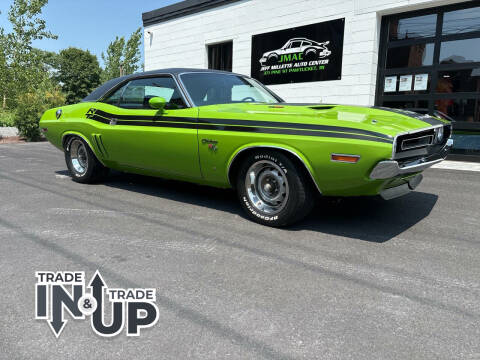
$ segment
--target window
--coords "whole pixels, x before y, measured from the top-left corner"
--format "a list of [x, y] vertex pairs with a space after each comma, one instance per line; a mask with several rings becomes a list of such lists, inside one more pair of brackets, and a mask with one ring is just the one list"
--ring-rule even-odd
[[416, 44], [408, 46], [394, 47], [388, 50], [387, 59], [387, 68], [393, 68], [416, 67], [432, 65], [433, 61], [433, 54], [434, 46], [433, 42], [428, 44]]
[[453, 11], [445, 12], [443, 22], [443, 29], [442, 33], [445, 35], [463, 33], [475, 31], [480, 31], [480, 6], [475, 8], [471, 8]]
[[392, 41], [398, 40], [422, 38], [427, 37], [431, 37], [435, 36], [436, 28], [437, 16], [435, 13], [430, 15], [420, 16], [408, 18], [400, 19], [393, 19], [390, 21], [389, 32], [389, 40]]
[[104, 101], [105, 103], [113, 105], [118, 105], [119, 101], [121, 96], [128, 84], [126, 84], [117, 90], [105, 100]]
[[196, 106], [244, 102], [279, 103], [278, 99], [255, 80], [237, 75], [202, 73], [187, 73], [180, 76], [192, 100]]
[[480, 103], [479, 99], [440, 99], [435, 101], [435, 109], [447, 115], [456, 121], [459, 121], [471, 123], [480, 121], [480, 115], [478, 110]]
[[[462, 2], [464, 3], [386, 16], [382, 18], [376, 96], [375, 105], [397, 108], [403, 108], [434, 115], [442, 114], [448, 120], [452, 121], [454, 133], [460, 131], [468, 133], [479, 132], [480, 126], [480, 74], [480, 7], [478, 2]], [[472, 141], [454, 142], [454, 151], [468, 148], [480, 154], [480, 144], [478, 140]]]
[[480, 62], [480, 38], [472, 38], [474, 39], [457, 40], [444, 42], [441, 45], [440, 60], [440, 64], [453, 63]]
[[210, 45], [207, 47], [208, 51], [208, 68], [210, 69], [228, 71], [232, 72], [232, 58], [233, 42], [229, 42], [221, 43], [220, 44]]
[[302, 43], [301, 41], [293, 41], [289, 47], [290, 48], [300, 48]]
[[174, 80], [171, 76], [167, 76], [163, 77], [147, 78], [132, 80], [116, 91], [103, 102], [121, 107], [133, 109], [152, 109], [149, 105], [149, 100], [154, 97], [163, 97], [166, 101], [165, 109], [178, 109], [185, 108], [186, 106]]
[[480, 92], [480, 68], [475, 68], [473, 69], [454, 70], [446, 71], [440, 71], [438, 75], [438, 80], [436, 88], [437, 93], [471, 92]]

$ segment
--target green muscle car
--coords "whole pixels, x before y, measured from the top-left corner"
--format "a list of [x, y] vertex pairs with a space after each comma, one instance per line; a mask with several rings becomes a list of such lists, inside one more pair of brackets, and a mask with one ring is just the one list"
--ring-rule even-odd
[[48, 110], [41, 118], [40, 127], [49, 141], [64, 152], [67, 165], [74, 181], [85, 183], [99, 181], [110, 169], [191, 182], [222, 188], [235, 188], [242, 206], [251, 219], [264, 225], [281, 226], [298, 221], [312, 209], [316, 195], [337, 196], [379, 195], [388, 200], [412, 191], [422, 180], [422, 171], [445, 158], [452, 144], [450, 122], [413, 112], [382, 108], [319, 104], [286, 104], [281, 98], [252, 78], [227, 72], [191, 69], [165, 69], [126, 76], [109, 81], [95, 90], [80, 103]]

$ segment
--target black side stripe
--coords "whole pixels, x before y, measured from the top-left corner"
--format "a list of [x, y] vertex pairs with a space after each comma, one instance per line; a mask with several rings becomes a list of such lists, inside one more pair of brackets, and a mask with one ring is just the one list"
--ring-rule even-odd
[[[295, 129], [302, 129], [326, 131], [343, 132], [380, 137], [385, 139], [392, 140], [391, 136], [381, 133], [367, 130], [357, 129], [346, 127], [325, 125], [305, 124], [268, 121], [243, 120], [233, 119], [217, 119], [202, 118], [198, 119], [199, 123], [225, 125], [236, 125], [260, 127], [290, 128]], [[180, 122], [197, 122], [197, 118], [179, 117], [151, 116], [133, 115], [118, 115], [110, 114], [100, 110], [96, 110], [94, 114], [108, 119], [125, 120], [161, 121]]]
[[156, 116], [138, 115], [120, 115], [107, 113], [100, 110], [96, 110], [93, 114], [100, 116], [109, 120], [111, 119], [122, 120], [132, 120], [155, 121], [168, 121], [175, 122], [173, 121], [188, 122], [197, 122], [197, 118], [181, 117], [169, 117], [160, 115]]
[[220, 124], [265, 127], [285, 128], [298, 129], [317, 130], [324, 131], [345, 132], [357, 134], [373, 136], [391, 140], [393, 138], [388, 135], [372, 131], [345, 127], [324, 125], [305, 124], [293, 123], [278, 122], [266, 121], [244, 120], [228, 119], [211, 119], [202, 118], [198, 119], [198, 123]]
[[[312, 130], [296, 128], [273, 128], [254, 126], [259, 122], [247, 120], [243, 122], [251, 126], [235, 125], [225, 125], [202, 122], [207, 119], [201, 119], [197, 124], [196, 119], [175, 117], [175, 121], [170, 121], [170, 117], [165, 117], [157, 118], [157, 121], [142, 121], [148, 117], [136, 116], [129, 116], [129, 118], [134, 118], [138, 120], [122, 120], [116, 115], [112, 115], [111, 119], [97, 115], [98, 112], [88, 114], [87, 118], [93, 120], [106, 124], [109, 124], [111, 120], [115, 120], [117, 125], [141, 126], [158, 127], [184, 128], [210, 130], [245, 132], [273, 134], [310, 136], [336, 138], [348, 138], [387, 143], [389, 144], [393, 143], [393, 139], [389, 138], [383, 138], [377, 137], [370, 135], [356, 134], [332, 131], [335, 127], [325, 126], [325, 129], [320, 130]], [[344, 128], [347, 132], [356, 129]], [[211, 119], [217, 122], [224, 121], [222, 120]], [[283, 127], [287, 123], [280, 123]]]
[[198, 129], [212, 130], [235, 131], [248, 132], [272, 134], [293, 135], [313, 136], [320, 137], [342, 138], [346, 138], [380, 142], [391, 144], [393, 140], [382, 139], [369, 136], [336, 132], [301, 130], [303, 129], [290, 129], [268, 128], [257, 127], [237, 126], [203, 124], [199, 124]]

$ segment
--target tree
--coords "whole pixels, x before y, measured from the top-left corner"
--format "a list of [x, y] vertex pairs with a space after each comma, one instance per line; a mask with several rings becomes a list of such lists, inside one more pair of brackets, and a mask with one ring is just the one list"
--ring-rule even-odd
[[110, 43], [106, 51], [106, 55], [102, 52], [102, 58], [105, 64], [105, 68], [102, 74], [102, 82], [121, 76], [132, 74], [140, 68], [140, 63], [141, 28], [138, 28], [130, 37], [127, 42], [124, 37], [116, 37], [115, 40]]
[[100, 67], [96, 56], [87, 51], [71, 47], [61, 51], [58, 56], [58, 72], [56, 79], [61, 83], [62, 89], [65, 94], [67, 104], [77, 103], [87, 95], [100, 84], [100, 79], [102, 70]]
[[17, 102], [17, 98], [21, 93], [30, 91], [35, 88], [49, 76], [45, 69], [40, 52], [32, 50], [32, 41], [40, 39], [49, 38], [56, 39], [57, 36], [46, 30], [46, 24], [44, 20], [40, 18], [42, 9], [48, 2], [48, 0], [14, 0], [8, 13], [8, 19], [12, 26], [12, 32], [6, 34], [4, 29], [0, 27], [0, 81], [0, 88], [1, 96], [14, 106]]

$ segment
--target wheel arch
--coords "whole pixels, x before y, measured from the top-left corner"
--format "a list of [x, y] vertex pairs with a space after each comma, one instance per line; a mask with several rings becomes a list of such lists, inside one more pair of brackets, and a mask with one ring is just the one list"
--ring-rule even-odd
[[62, 146], [64, 150], [65, 150], [68, 143], [69, 139], [75, 136], [77, 136], [81, 138], [85, 141], [96, 158], [102, 165], [106, 167], [106, 166], [99, 155], [98, 156], [97, 150], [92, 144], [91, 142], [86, 136], [79, 132], [73, 131], [67, 131], [62, 134]]
[[313, 169], [306, 157], [298, 150], [285, 145], [263, 144], [249, 144], [237, 149], [232, 155], [229, 160], [227, 170], [227, 177], [230, 185], [233, 189], [235, 186], [235, 178], [238, 173], [240, 162], [250, 153], [256, 150], [263, 149], [275, 150], [281, 152], [298, 165], [304, 170], [312, 184], [317, 190], [320, 195], [322, 193], [315, 178]]

